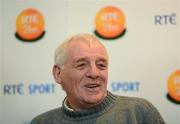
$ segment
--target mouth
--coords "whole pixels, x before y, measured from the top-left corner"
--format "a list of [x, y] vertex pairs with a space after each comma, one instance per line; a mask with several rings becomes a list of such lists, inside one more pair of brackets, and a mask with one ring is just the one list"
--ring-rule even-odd
[[88, 84], [86, 86], [85, 84], [85, 88], [89, 91], [92, 92], [99, 91], [100, 84]]
[[85, 85], [85, 87], [90, 88], [95, 88], [101, 86], [98, 84], [87, 84], [89, 85]]

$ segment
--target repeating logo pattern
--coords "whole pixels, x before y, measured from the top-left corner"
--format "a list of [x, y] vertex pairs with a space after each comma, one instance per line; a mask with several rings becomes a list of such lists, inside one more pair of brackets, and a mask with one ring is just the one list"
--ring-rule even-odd
[[112, 6], [109, 6], [102, 8], [97, 14], [95, 18], [95, 23], [96, 27], [95, 34], [102, 38], [107, 39], [115, 39], [121, 36], [125, 33], [126, 29], [125, 28], [125, 16], [123, 12], [119, 8]]
[[167, 86], [168, 90], [168, 95], [167, 96], [169, 100], [175, 103], [180, 104], [180, 70], [176, 70], [178, 71], [173, 72], [170, 76], [168, 80]]
[[17, 38], [23, 41], [35, 41], [43, 37], [44, 33], [45, 35], [44, 27], [45, 21], [44, 23], [44, 18], [41, 13], [38, 10], [30, 8], [28, 9], [27, 9], [23, 11], [17, 16], [16, 25], [16, 34], [15, 34]]

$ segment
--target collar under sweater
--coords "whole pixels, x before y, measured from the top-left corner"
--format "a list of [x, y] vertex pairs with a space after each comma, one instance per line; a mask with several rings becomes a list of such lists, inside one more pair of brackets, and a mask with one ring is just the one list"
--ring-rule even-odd
[[85, 118], [91, 116], [97, 116], [102, 113], [106, 111], [110, 108], [112, 107], [116, 100], [116, 96], [109, 92], [108, 92], [107, 96], [105, 98], [102, 103], [101, 103], [94, 107], [80, 111], [71, 111], [66, 108], [64, 104], [64, 101], [62, 106], [63, 112], [64, 112], [66, 117], [75, 118], [73, 119], [78, 118]]

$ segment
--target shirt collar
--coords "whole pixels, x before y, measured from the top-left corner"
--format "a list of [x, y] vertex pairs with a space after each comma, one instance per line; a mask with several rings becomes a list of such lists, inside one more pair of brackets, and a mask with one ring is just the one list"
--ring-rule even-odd
[[69, 107], [67, 101], [68, 103], [67, 98], [68, 97], [66, 97], [63, 104], [64, 104], [65, 108], [70, 111], [75, 111], [73, 109]]

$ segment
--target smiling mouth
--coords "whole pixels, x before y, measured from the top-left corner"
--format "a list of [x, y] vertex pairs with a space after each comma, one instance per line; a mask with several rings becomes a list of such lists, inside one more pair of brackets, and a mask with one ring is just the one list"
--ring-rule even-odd
[[95, 89], [101, 86], [99, 85], [101, 84], [89, 84], [84, 86], [87, 88], [90, 89]]

